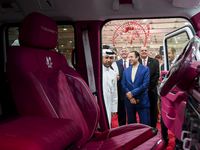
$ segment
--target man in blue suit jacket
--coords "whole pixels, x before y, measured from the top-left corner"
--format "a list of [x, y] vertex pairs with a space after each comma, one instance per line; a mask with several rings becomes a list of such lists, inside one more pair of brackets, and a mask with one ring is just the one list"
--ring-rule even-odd
[[[124, 70], [122, 81], [122, 87], [124, 91], [126, 94], [125, 102], [125, 106], [127, 110], [128, 122], [128, 124], [135, 123], [137, 123], [136, 116], [136, 111], [138, 112], [140, 119], [140, 123], [148, 125], [150, 125], [150, 120], [149, 109], [150, 105], [148, 95], [147, 90], [149, 83], [150, 79], [150, 75], [149, 68], [140, 64], [139, 61], [139, 57], [140, 59], [139, 53], [136, 51], [132, 51], [129, 55], [129, 61], [131, 65], [130, 67]], [[135, 102], [139, 99], [139, 103]]]

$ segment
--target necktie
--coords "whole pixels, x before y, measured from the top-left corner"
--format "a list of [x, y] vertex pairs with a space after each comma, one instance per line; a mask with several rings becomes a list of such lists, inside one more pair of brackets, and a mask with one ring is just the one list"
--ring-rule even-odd
[[124, 69], [126, 69], [126, 59], [124, 62]]
[[145, 61], [145, 59], [143, 59], [143, 65], [146, 66]]

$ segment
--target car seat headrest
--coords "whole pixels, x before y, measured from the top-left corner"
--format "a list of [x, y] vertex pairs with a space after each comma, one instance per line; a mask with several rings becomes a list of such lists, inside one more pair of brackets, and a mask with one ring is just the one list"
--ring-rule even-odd
[[20, 29], [19, 36], [19, 40], [20, 46], [26, 46], [35, 48], [52, 49], [56, 47], [57, 43], [58, 30], [56, 22], [52, 19], [42, 14], [35, 12], [33, 12], [26, 16], [22, 22]]

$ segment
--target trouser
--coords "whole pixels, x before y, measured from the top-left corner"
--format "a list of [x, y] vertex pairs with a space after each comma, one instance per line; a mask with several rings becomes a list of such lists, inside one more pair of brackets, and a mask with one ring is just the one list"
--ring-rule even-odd
[[165, 125], [162, 118], [162, 114], [161, 117], [161, 131], [163, 138], [166, 143], [168, 143], [169, 139], [168, 134], [168, 129]]
[[149, 109], [147, 108], [135, 108], [137, 107], [131, 108], [133, 107], [129, 108], [127, 106], [127, 108], [128, 124], [135, 123], [137, 123], [136, 115], [136, 111], [137, 111], [140, 119], [140, 123], [147, 125], [150, 125], [150, 120]]
[[157, 115], [158, 117], [157, 112], [158, 112], [157, 107], [157, 102], [158, 98], [157, 89], [153, 90], [149, 90], [148, 93], [150, 104], [150, 109], [149, 107], [150, 113], [150, 117], [151, 127], [156, 127], [157, 123]]
[[124, 101], [119, 99], [118, 102], [118, 120], [119, 126], [126, 125], [126, 113]]

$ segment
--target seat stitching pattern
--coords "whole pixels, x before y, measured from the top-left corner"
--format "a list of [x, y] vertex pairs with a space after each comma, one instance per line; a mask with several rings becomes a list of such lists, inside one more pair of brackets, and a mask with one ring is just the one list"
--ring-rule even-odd
[[59, 118], [58, 115], [55, 110], [51, 103], [44, 90], [40, 82], [38, 81], [41, 88], [47, 100], [51, 107], [57, 118]]
[[[74, 79], [80, 83], [80, 84], [84, 86], [79, 86], [75, 87], [78, 88], [80, 93], [80, 91], [82, 91], [82, 93], [84, 92], [81, 90], [85, 90], [86, 90], [89, 95], [91, 99], [94, 99], [94, 97], [91, 93], [91, 91], [90, 91], [85, 87], [87, 87], [84, 82], [81, 78], [75, 77], [69, 74], [66, 74], [66, 77], [67, 75], [69, 80], [69, 76], [70, 77]], [[89, 139], [91, 139], [95, 130], [95, 128], [98, 122], [98, 117], [96, 117], [95, 125], [92, 131], [92, 134], [91, 134]], [[93, 100], [92, 102], [95, 107], [97, 113], [98, 111], [98, 109], [95, 102]], [[74, 90], [71, 90], [74, 91], [78, 92], [76, 89], [75, 91], [71, 86], [69, 87]], [[82, 88], [79, 87], [84, 87], [84, 89]], [[75, 85], [77, 84], [72, 84]], [[82, 94], [82, 96], [83, 95], [85, 94]], [[76, 95], [77, 97], [77, 94]]]

